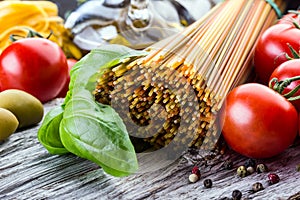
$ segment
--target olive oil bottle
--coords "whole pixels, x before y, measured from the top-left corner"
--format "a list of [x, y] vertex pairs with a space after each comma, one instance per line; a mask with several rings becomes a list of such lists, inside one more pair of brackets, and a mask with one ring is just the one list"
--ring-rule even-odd
[[[74, 37], [74, 43], [84, 50], [90, 50], [96, 48], [100, 45], [107, 44], [121, 44], [136, 49], [142, 49], [154, 43], [172, 35], [178, 32], [195, 21], [195, 17], [190, 14], [189, 10], [193, 10], [190, 8], [187, 9], [183, 2], [181, 3], [175, 0], [89, 0], [80, 5], [80, 6], [67, 17], [65, 26], [70, 29]], [[203, 0], [197, 0], [196, 2], [202, 2], [197, 4], [202, 14], [210, 9], [206, 4], [203, 4]], [[201, 11], [201, 5], [206, 5], [206, 7]]]

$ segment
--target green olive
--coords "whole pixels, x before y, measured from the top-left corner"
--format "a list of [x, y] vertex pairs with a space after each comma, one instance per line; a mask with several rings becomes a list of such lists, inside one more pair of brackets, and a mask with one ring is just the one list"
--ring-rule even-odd
[[42, 120], [44, 112], [44, 108], [42, 103], [37, 98], [30, 94], [21, 90], [13, 89], [9, 89], [0, 93], [0, 108], [4, 108], [12, 112], [17, 118], [19, 122], [19, 124], [18, 128], [23, 128], [28, 127], [34, 125], [38, 123]]
[[0, 141], [4, 140], [10, 136], [11, 134], [15, 132], [18, 127], [19, 123], [17, 119], [13, 113], [6, 109], [2, 108], [0, 108]]

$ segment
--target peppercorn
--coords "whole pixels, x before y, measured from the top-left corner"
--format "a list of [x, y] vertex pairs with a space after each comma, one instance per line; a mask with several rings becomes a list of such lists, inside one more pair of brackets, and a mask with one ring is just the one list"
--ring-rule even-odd
[[251, 166], [247, 167], [246, 171], [247, 169], [247, 174], [253, 174], [255, 171], [254, 167]]
[[205, 188], [211, 188], [212, 186], [212, 180], [210, 179], [205, 179], [203, 182]]
[[235, 200], [240, 200], [242, 197], [242, 192], [238, 190], [234, 190], [232, 193], [232, 199]]
[[245, 166], [246, 168], [251, 167], [255, 168], [256, 166], [256, 161], [255, 160], [250, 158], [251, 159], [249, 159], [245, 162]]
[[198, 181], [199, 179], [199, 178], [195, 173], [194, 175], [193, 173], [189, 175], [189, 181], [192, 183], [194, 183]]
[[300, 165], [299, 163], [296, 167], [296, 171], [299, 172], [300, 172]]
[[268, 171], [268, 167], [264, 164], [258, 164], [256, 167], [256, 169], [257, 173], [261, 173], [266, 172]]
[[195, 165], [192, 169], [192, 174], [196, 174], [200, 179], [201, 175], [199, 168], [196, 166]]
[[222, 167], [227, 170], [231, 170], [233, 167], [233, 162], [231, 160], [227, 160], [223, 163]]
[[246, 166], [240, 166], [239, 168], [238, 166], [237, 172], [238, 176], [243, 177], [245, 177], [247, 175], [247, 171], [245, 167]]
[[278, 183], [280, 179], [278, 175], [274, 173], [270, 173], [268, 176], [268, 180], [270, 184], [274, 184]]
[[253, 192], [257, 192], [263, 190], [264, 188], [262, 184], [263, 183], [257, 182], [252, 185], [252, 190]]

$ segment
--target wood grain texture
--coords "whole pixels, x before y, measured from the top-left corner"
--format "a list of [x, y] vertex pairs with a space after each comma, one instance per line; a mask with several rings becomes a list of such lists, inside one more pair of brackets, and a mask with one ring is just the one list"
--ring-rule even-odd
[[[185, 153], [182, 157], [172, 164], [165, 168], [152, 172], [136, 174], [123, 178], [118, 178], [107, 175], [95, 164], [87, 160], [82, 159], [70, 154], [61, 156], [54, 155], [50, 155], [44, 147], [37, 141], [37, 131], [40, 126], [36, 126], [29, 129], [14, 133], [8, 140], [0, 144], [0, 199], [114, 199], [204, 199], [219, 199], [223, 197], [230, 197], [233, 190], [238, 189], [243, 192], [243, 199], [266, 199], [271, 200], [288, 199], [294, 195], [293, 199], [300, 199], [300, 172], [296, 172], [296, 165], [300, 163], [300, 144], [295, 145], [279, 156], [271, 159], [260, 161], [268, 165], [271, 171], [277, 173], [281, 178], [280, 182], [274, 185], [269, 185], [267, 181], [267, 173], [253, 174], [241, 179], [236, 174], [236, 168], [248, 159], [228, 150], [224, 155], [215, 155], [209, 152], [205, 152], [198, 150], [191, 150]], [[202, 173], [201, 179], [197, 182], [193, 184], [188, 182], [188, 176], [193, 165], [198, 165]], [[265, 189], [256, 193], [251, 192], [252, 184], [258, 181], [264, 184]], [[232, 170], [224, 170], [222, 167], [223, 161], [230, 159], [234, 162], [234, 166]], [[62, 102], [59, 98], [45, 105], [45, 112]], [[208, 178], [213, 179], [213, 187], [209, 189], [203, 188], [203, 179]]]

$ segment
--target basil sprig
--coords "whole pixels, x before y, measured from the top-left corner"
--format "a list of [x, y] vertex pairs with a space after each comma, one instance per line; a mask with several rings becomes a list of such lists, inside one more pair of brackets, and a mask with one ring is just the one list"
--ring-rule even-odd
[[95, 88], [96, 84], [95, 78], [98, 75], [101, 68], [110, 68], [122, 62], [122, 60], [139, 57], [148, 54], [144, 51], [139, 51], [118, 45], [106, 45], [92, 51], [75, 64], [71, 71], [71, 76], [68, 93], [62, 105], [51, 110], [47, 113], [41, 126], [38, 132], [38, 138], [41, 144], [52, 154], [64, 154], [70, 152], [80, 157], [93, 161], [103, 168], [104, 171], [114, 176], [126, 176], [135, 172], [138, 168], [138, 164], [134, 148], [130, 140], [129, 135], [123, 122], [119, 115], [111, 106], [102, 104], [95, 101], [92, 92]]

